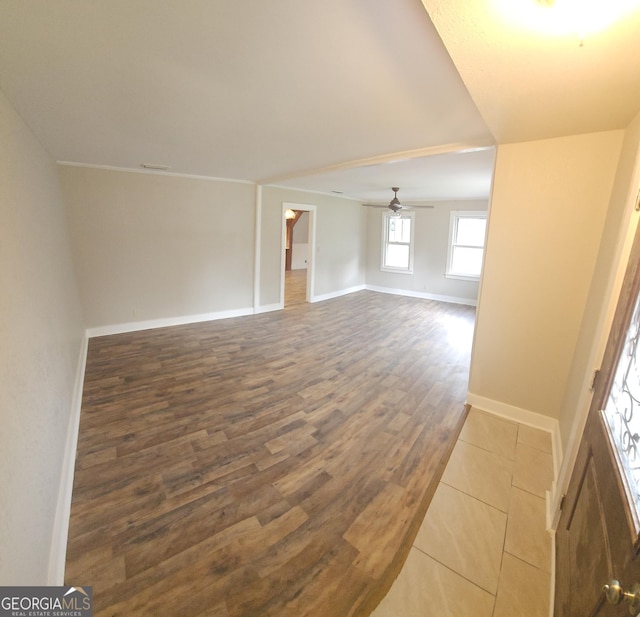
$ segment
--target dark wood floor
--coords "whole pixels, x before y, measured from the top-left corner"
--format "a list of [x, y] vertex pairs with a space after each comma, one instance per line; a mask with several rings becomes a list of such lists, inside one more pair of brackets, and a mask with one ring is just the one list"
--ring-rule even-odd
[[95, 617], [148, 615], [189, 617], [306, 616], [337, 617], [368, 614], [382, 597], [403, 563], [463, 420], [474, 308], [364, 291], [317, 304], [302, 303], [274, 313], [90, 339], [89, 345], [65, 576], [68, 584], [93, 586]]

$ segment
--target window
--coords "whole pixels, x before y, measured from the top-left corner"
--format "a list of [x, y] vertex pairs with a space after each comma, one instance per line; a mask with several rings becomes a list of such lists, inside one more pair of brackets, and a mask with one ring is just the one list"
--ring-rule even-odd
[[414, 221], [413, 212], [400, 214], [401, 213], [383, 212], [383, 234], [382, 251], [381, 270], [394, 272], [413, 273], [413, 235]]
[[446, 276], [450, 277], [474, 280], [479, 279], [482, 266], [485, 239], [487, 216], [486, 212], [466, 211], [451, 211], [450, 242]]

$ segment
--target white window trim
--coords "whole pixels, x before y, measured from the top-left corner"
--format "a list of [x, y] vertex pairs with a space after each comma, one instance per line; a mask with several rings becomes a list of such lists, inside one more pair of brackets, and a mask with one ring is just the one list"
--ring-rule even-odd
[[[450, 226], [448, 247], [447, 262], [445, 277], [452, 279], [472, 281], [480, 281], [480, 275], [467, 275], [452, 273], [451, 269], [453, 257], [454, 242], [455, 232], [457, 227], [457, 223], [460, 218], [482, 218], [487, 219], [487, 211], [471, 211], [464, 210], [460, 211], [451, 211], [450, 216]], [[482, 247], [483, 251], [483, 262], [484, 260], [484, 253], [486, 246], [486, 231], [485, 234], [485, 241]], [[475, 246], [469, 248], [480, 248]], [[458, 246], [466, 246], [464, 245], [455, 245]]]
[[[381, 253], [380, 270], [386, 272], [390, 272], [404, 274], [413, 274], [414, 256], [415, 220], [415, 212], [411, 211], [400, 212], [400, 217], [396, 216], [390, 211], [383, 211], [382, 216], [382, 232]], [[388, 242], [387, 238], [388, 234], [388, 221], [393, 218], [407, 218], [411, 219], [409, 249], [409, 264], [408, 268], [400, 268], [384, 265], [386, 248]]]

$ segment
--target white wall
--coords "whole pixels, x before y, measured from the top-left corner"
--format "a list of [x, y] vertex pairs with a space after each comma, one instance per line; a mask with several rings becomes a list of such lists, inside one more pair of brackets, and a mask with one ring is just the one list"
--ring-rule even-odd
[[485, 199], [472, 201], [456, 201], [434, 202], [434, 209], [415, 209], [415, 236], [414, 269], [413, 274], [402, 274], [381, 271], [382, 224], [384, 209], [366, 208], [368, 225], [367, 230], [367, 264], [366, 281], [368, 286], [424, 295], [445, 299], [455, 299], [471, 304], [476, 304], [479, 282], [445, 278], [450, 230], [450, 213], [454, 210], [487, 210], [488, 203]]
[[306, 269], [308, 265], [308, 256], [309, 246], [308, 241], [309, 235], [309, 213], [305, 211], [301, 215], [297, 221], [293, 229], [292, 240], [292, 255], [291, 270]]
[[0, 585], [44, 585], [48, 583], [49, 559], [68, 428], [73, 405], [84, 335], [82, 315], [69, 249], [65, 217], [55, 164], [0, 93], [0, 272], [0, 453]]
[[366, 274], [366, 213], [360, 204], [345, 199], [320, 196], [316, 202], [318, 207], [317, 218], [315, 290], [314, 295], [320, 297], [337, 293], [364, 285]]
[[470, 378], [470, 395], [555, 418], [560, 416], [598, 253], [623, 136], [623, 131], [601, 133], [498, 146], [485, 263], [480, 295]]
[[572, 431], [572, 426], [580, 405], [588, 405], [591, 397], [585, 397], [585, 382], [589, 382], [595, 368], [599, 367], [609, 329], [630, 247], [637, 223], [637, 215], [634, 211], [634, 203], [638, 188], [638, 166], [640, 142], [640, 113], [625, 131], [621, 154], [600, 245], [598, 256], [575, 351], [566, 392], [559, 418], [561, 433], [565, 442]]
[[308, 265], [308, 259], [309, 243], [292, 243], [292, 253], [291, 270], [298, 270], [307, 269]]
[[640, 183], [640, 112], [626, 130], [601, 241], [600, 248], [574, 353], [563, 402], [559, 416], [559, 428], [565, 454], [555, 495], [554, 510], [558, 510], [561, 496], [566, 490], [572, 470], [592, 397], [591, 383], [594, 370], [600, 367], [618, 298], [623, 277], [638, 224], [639, 213], [634, 209]]
[[77, 266], [87, 325], [91, 328], [239, 310], [251, 310], [253, 303], [255, 189], [251, 184], [157, 174], [129, 172], [61, 165], [59, 170], [68, 212], [73, 253]]
[[303, 211], [301, 215], [297, 221], [293, 229], [292, 240], [293, 244], [302, 244], [307, 242], [309, 229], [309, 212]]
[[316, 251], [313, 257], [315, 261], [315, 288], [311, 291], [314, 297], [336, 294], [363, 285], [365, 281], [365, 264], [366, 222], [364, 210], [358, 203], [347, 199], [273, 187], [264, 187], [263, 195], [261, 235], [261, 281], [260, 306], [266, 306], [279, 303], [283, 268], [281, 264], [282, 239], [282, 202], [303, 204], [316, 206]]

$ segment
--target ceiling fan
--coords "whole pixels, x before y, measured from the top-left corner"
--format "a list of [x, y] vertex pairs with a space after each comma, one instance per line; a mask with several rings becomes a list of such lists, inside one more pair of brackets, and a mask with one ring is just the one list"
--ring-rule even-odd
[[388, 205], [370, 204], [362, 204], [368, 207], [387, 208], [395, 214], [399, 213], [400, 210], [411, 210], [415, 208], [433, 208], [433, 205], [403, 205], [400, 201], [397, 195], [398, 191], [400, 190], [399, 187], [392, 187], [392, 191], [394, 192], [394, 196], [391, 200]]

